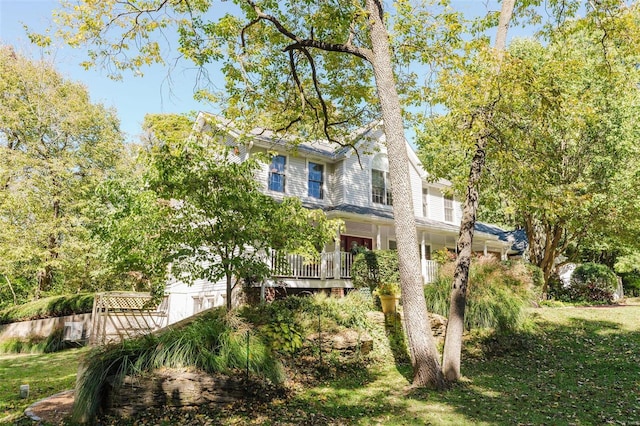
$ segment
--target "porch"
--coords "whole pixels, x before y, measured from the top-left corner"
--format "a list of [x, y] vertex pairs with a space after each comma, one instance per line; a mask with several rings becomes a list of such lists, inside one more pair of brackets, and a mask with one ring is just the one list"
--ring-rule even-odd
[[[335, 252], [324, 252], [320, 254], [320, 258], [318, 262], [311, 262], [300, 255], [294, 254], [284, 254], [276, 252], [272, 252], [268, 260], [271, 271], [274, 278], [300, 280], [351, 280], [351, 270], [354, 256], [351, 252], [337, 251]], [[430, 260], [422, 259], [421, 268], [423, 280], [425, 284], [434, 282], [436, 278], [438, 266], [437, 262]]]

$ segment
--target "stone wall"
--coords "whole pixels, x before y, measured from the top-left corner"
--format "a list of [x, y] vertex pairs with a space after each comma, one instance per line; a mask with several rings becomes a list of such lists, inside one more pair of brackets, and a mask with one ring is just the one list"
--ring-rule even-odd
[[217, 375], [210, 375], [201, 371], [184, 369], [162, 369], [140, 376], [127, 376], [121, 385], [109, 389], [106, 403], [105, 412], [126, 417], [142, 412], [152, 407], [158, 408], [168, 406], [179, 407], [196, 406], [206, 404], [228, 404], [245, 398], [252, 387], [240, 378]]

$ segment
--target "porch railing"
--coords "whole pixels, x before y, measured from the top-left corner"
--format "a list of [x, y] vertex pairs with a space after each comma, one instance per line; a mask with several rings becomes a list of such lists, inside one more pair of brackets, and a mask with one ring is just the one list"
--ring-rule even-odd
[[[308, 279], [351, 279], [351, 270], [354, 256], [349, 252], [323, 252], [317, 261], [309, 260], [300, 255], [294, 254], [285, 254], [276, 252], [272, 252], [270, 256], [270, 265], [273, 276], [279, 278]], [[434, 261], [428, 260], [424, 260], [422, 266], [422, 273], [425, 283], [429, 283], [436, 280], [438, 264]]]
[[438, 267], [438, 262], [431, 260], [423, 260], [423, 269], [422, 274], [424, 278], [425, 283], [434, 283], [437, 277]]
[[353, 262], [353, 254], [346, 252], [325, 252], [321, 253], [317, 261], [307, 259], [303, 256], [295, 254], [285, 254], [276, 252], [272, 252], [270, 256], [270, 266], [273, 276], [279, 278], [312, 279], [323, 279], [350, 278], [351, 266]]

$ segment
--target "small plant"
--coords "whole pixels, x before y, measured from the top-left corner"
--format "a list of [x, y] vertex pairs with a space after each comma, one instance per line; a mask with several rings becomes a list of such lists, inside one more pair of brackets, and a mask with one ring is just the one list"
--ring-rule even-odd
[[444, 249], [433, 251], [431, 258], [440, 265], [443, 265], [447, 263], [455, 261], [456, 256], [454, 252], [450, 251], [446, 248], [442, 248]]
[[299, 329], [300, 327], [295, 323], [292, 312], [288, 312], [280, 311], [277, 316], [268, 324], [263, 327], [262, 333], [273, 350], [289, 354], [293, 354], [299, 351], [303, 345], [303, 336]]
[[385, 282], [378, 285], [374, 291], [374, 294], [379, 296], [388, 295], [399, 295], [401, 290], [399, 285], [395, 282]]

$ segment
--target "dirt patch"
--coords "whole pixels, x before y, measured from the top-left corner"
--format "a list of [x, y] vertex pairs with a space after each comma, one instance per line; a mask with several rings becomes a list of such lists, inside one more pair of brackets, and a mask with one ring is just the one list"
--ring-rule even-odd
[[67, 390], [59, 393], [34, 403], [25, 410], [25, 415], [35, 421], [43, 422], [47, 424], [58, 425], [63, 424], [63, 420], [71, 415], [74, 401], [74, 390]]

